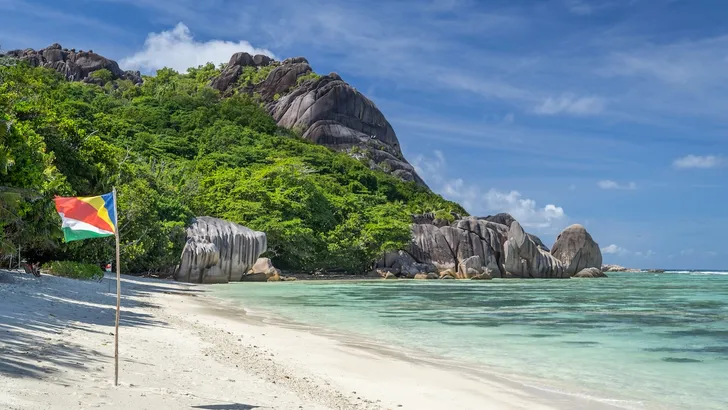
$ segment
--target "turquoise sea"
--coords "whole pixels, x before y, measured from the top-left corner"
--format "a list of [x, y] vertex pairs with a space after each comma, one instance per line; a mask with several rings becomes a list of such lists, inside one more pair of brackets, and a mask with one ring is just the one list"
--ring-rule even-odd
[[544, 389], [593, 397], [626, 408], [649, 409], [728, 409], [728, 272], [681, 272], [671, 273], [612, 273], [605, 279], [456, 281], [311, 281], [214, 286], [214, 294], [221, 298], [240, 301], [246, 307], [272, 313], [296, 322], [361, 336], [388, 346], [401, 346], [404, 352], [409, 349], [477, 367]]

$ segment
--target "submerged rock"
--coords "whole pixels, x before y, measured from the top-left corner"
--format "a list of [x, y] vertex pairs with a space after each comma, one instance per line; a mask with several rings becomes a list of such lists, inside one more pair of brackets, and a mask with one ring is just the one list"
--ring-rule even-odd
[[[268, 248], [265, 233], [252, 230], [244, 226], [220, 219], [208, 217], [197, 217], [187, 230], [187, 241], [183, 250], [180, 264], [174, 276], [177, 281], [200, 283], [224, 283], [232, 281], [241, 281], [245, 276], [248, 281], [254, 278], [246, 274], [256, 262], [258, 258]], [[267, 281], [267, 275], [263, 273], [260, 277]]]

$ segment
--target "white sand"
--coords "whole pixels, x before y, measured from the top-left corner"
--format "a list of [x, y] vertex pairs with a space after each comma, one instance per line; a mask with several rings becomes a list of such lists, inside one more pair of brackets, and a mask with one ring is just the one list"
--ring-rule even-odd
[[114, 387], [113, 339], [115, 306], [115, 282], [106, 279], [100, 283], [44, 276], [39, 280], [23, 274], [0, 273], [0, 409], [75, 409], [95, 408], [114, 409], [400, 409], [592, 409], [609, 408], [601, 403], [524, 387], [516, 383], [431, 361], [415, 359], [395, 349], [388, 349], [359, 340], [349, 340], [313, 333], [305, 327], [294, 327], [254, 317], [203, 294], [205, 287], [127, 277], [122, 282], [122, 326], [120, 332], [120, 386]]

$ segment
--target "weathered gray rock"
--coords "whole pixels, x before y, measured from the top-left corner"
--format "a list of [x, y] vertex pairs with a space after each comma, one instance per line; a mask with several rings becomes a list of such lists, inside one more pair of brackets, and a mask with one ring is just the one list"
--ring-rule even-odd
[[259, 55], [251, 56], [250, 54], [243, 52], [240, 52], [233, 54], [228, 63], [222, 71], [220, 75], [212, 79], [210, 83], [210, 86], [224, 93], [231, 91], [231, 87], [237, 82], [245, 67], [262, 67], [270, 65], [272, 63], [272, 59], [264, 55]]
[[179, 281], [199, 283], [224, 283], [232, 281], [241, 281], [260, 256], [268, 248], [265, 234], [231, 222], [211, 217], [197, 217], [187, 230], [187, 241], [183, 250], [180, 264], [175, 274], [175, 279]]
[[275, 268], [272, 262], [269, 258], [258, 258], [253, 265], [249, 271], [251, 273], [266, 273]]
[[414, 276], [414, 279], [421, 280], [428, 280], [439, 279], [439, 275], [435, 273], [419, 273]]
[[275, 96], [285, 94], [298, 85], [298, 78], [312, 72], [312, 69], [307, 62], [288, 63], [284, 63], [272, 70], [266, 79], [259, 84], [255, 85], [255, 91], [260, 94], [265, 101], [273, 101]]
[[504, 225], [509, 228], [510, 228], [511, 223], [515, 221], [515, 218], [511, 215], [507, 213], [500, 213], [490, 216], [490, 215], [483, 218], [482, 219], [487, 221], [494, 222], [499, 224]]
[[473, 276], [469, 279], [474, 280], [489, 280], [493, 279], [492, 275], [490, 270], [487, 270], [479, 275]]
[[504, 246], [505, 258], [504, 265], [508, 275], [525, 278], [562, 278], [571, 276], [564, 272], [564, 268], [562, 263], [548, 252], [540, 248], [525, 232], [518, 222], [514, 220], [510, 227], [508, 238]]
[[[458, 278], [468, 278], [484, 271], [491, 277], [554, 278], [567, 278], [573, 275], [565, 270], [566, 264], [552, 254], [537, 236], [525, 232], [519, 223], [508, 214], [500, 214], [483, 218], [453, 216], [457, 219], [449, 225], [435, 225], [443, 223], [434, 214], [412, 215], [412, 241], [407, 252], [419, 263], [433, 263], [442, 276], [447, 273]], [[585, 231], [580, 236], [583, 240], [573, 242], [574, 255], [593, 255], [598, 246]], [[562, 238], [563, 244], [575, 229], [566, 230]], [[564, 249], [557, 241], [554, 250], [561, 255]], [[573, 260], [574, 266], [581, 267], [585, 260]], [[510, 228], [504, 224], [510, 224]]]
[[483, 270], [482, 258], [478, 255], [474, 255], [463, 260], [459, 263], [457, 273], [457, 278], [462, 279], [466, 279], [471, 277], [476, 276], [481, 274]]
[[413, 240], [408, 251], [418, 263], [433, 263], [439, 271], [456, 268], [456, 263], [455, 256], [445, 236], [437, 226], [426, 224], [412, 224]]
[[80, 51], [64, 49], [61, 45], [56, 43], [44, 49], [36, 50], [30, 49], [9, 51], [7, 55], [25, 61], [31, 66], [51, 68], [60, 73], [68, 80], [94, 82], [89, 80], [90, 73], [106, 68], [111, 74], [113, 79], [128, 79], [139, 85], [142, 81], [138, 72], [122, 71], [116, 61], [108, 59], [91, 51]]
[[394, 130], [374, 103], [337, 76], [326, 75], [315, 80], [297, 84], [297, 77], [308, 74], [311, 70], [307, 63], [301, 62], [284, 64], [275, 69], [263, 83], [255, 88], [268, 101], [278, 94], [281, 98], [268, 104], [268, 110], [280, 126], [301, 131], [304, 139], [344, 152], [355, 146], [371, 159], [371, 166], [392, 174], [404, 180], [410, 180], [424, 185], [424, 181], [417, 175], [413, 167], [404, 159]]
[[586, 268], [594, 268], [601, 269], [602, 263], [602, 256], [600, 248], [583, 226], [578, 224], [575, 224], [568, 227], [559, 234], [550, 253], [563, 263], [565, 272], [568, 276], [572, 276]]
[[594, 278], [607, 277], [607, 275], [600, 270], [602, 269], [591, 267], [590, 268], [586, 268], [573, 275], [572, 278]]

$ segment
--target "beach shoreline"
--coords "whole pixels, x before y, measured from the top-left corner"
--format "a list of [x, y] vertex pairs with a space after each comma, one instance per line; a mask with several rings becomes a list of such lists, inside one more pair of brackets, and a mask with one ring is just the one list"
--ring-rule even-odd
[[485, 409], [617, 409], [607, 403], [529, 387], [471, 369], [459, 368], [412, 354], [403, 348], [381, 346], [362, 339], [343, 339], [258, 313], [211, 296], [206, 286], [124, 276], [122, 286], [119, 387], [113, 387], [114, 280], [109, 276], [101, 282], [85, 282], [45, 275], [39, 280], [26, 275], [3, 273], [0, 289], [0, 381], [0, 407], [12, 409], [79, 408], [328, 409]]

